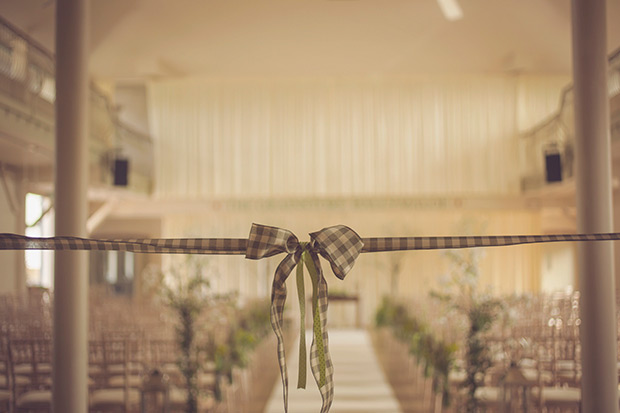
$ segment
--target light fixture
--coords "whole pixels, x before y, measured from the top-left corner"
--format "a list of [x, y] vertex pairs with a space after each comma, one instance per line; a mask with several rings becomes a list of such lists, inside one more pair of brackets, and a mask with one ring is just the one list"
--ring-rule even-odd
[[459, 20], [463, 18], [463, 12], [460, 6], [456, 0], [437, 0], [438, 3], [444, 15], [447, 20], [454, 21]]

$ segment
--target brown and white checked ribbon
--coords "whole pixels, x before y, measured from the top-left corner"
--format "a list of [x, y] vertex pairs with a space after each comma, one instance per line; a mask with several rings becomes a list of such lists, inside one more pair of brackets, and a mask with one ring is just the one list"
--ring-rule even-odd
[[[129, 239], [93, 239], [67, 236], [47, 237], [28, 237], [11, 233], [0, 233], [0, 250], [113, 250], [140, 253], [151, 253], [229, 255], [245, 255], [247, 251], [248, 239], [242, 238], [203, 238]], [[497, 236], [453, 236], [431, 237], [384, 237], [362, 238], [363, 246], [361, 253], [413, 250], [425, 250], [504, 246], [539, 243], [591, 241], [611, 241], [620, 240], [620, 233], [592, 233], [590, 234], [531, 235]], [[273, 252], [270, 256], [285, 251]]]
[[[322, 399], [321, 413], [327, 413], [333, 401], [333, 367], [328, 348], [327, 320], [328, 292], [318, 256], [320, 254], [329, 261], [336, 276], [342, 280], [352, 267], [363, 246], [362, 240], [357, 233], [348, 227], [340, 225], [326, 228], [310, 234], [311, 241], [307, 248], [316, 269], [318, 281], [318, 312], [314, 317], [319, 317], [321, 337], [313, 337], [310, 353], [310, 363], [312, 372], [319, 389]], [[304, 248], [295, 235], [290, 231], [274, 227], [253, 224], [248, 241], [246, 259], [260, 259], [284, 252], [288, 253], [276, 269], [272, 288], [271, 307], [271, 322], [278, 341], [278, 358], [281, 374], [285, 411], [288, 411], [288, 378], [282, 330], [283, 313], [287, 292], [285, 282], [296, 265], [302, 265], [301, 259]], [[321, 382], [321, 368], [324, 369], [324, 383]]]
[[247, 239], [229, 238], [215, 238], [147, 239], [92, 239], [68, 236], [46, 237], [29, 237], [8, 233], [0, 233], [0, 250], [114, 250], [141, 253], [203, 254], [224, 255], [242, 255], [246, 253], [247, 245]]
[[483, 236], [455, 236], [433, 237], [393, 237], [363, 238], [364, 246], [361, 253], [412, 250], [457, 249], [462, 248], [506, 246], [525, 244], [556, 242], [597, 241], [607, 241], [620, 240], [620, 233], [592, 233], [590, 234], [533, 235]]
[[[288, 404], [288, 379], [286, 369], [282, 331], [283, 311], [286, 295], [285, 281], [295, 266], [299, 264], [304, 248], [295, 235], [284, 229], [253, 224], [249, 239], [230, 238], [128, 239], [103, 240], [63, 236], [44, 238], [36, 238], [4, 233], [0, 235], [0, 250], [111, 250], [147, 253], [245, 255], [249, 259], [260, 259], [283, 253], [288, 253], [276, 269], [272, 291], [271, 321], [278, 340], [278, 354], [284, 391], [285, 412]], [[307, 247], [319, 275], [318, 302], [322, 331], [322, 340], [326, 357], [324, 361], [326, 377], [324, 385], [319, 387], [323, 400], [321, 413], [327, 413], [333, 401], [333, 366], [329, 357], [326, 325], [327, 299], [327, 285], [323, 276], [318, 257], [318, 253], [330, 262], [333, 272], [338, 278], [343, 279], [352, 267], [359, 253], [413, 250], [427, 250], [484, 247], [554, 242], [609, 241], [620, 240], [620, 233], [565, 234], [561, 235], [472, 236], [418, 237], [387, 237], [361, 238], [350, 228], [340, 225], [310, 234], [312, 240]], [[321, 361], [318, 356], [315, 336], [311, 349], [311, 368], [317, 384]]]

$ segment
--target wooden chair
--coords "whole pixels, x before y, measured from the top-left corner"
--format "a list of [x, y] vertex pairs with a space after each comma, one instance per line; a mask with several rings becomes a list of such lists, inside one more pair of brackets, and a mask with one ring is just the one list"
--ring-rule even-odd
[[580, 350], [579, 336], [573, 337], [562, 337], [555, 340], [555, 363], [554, 361], [555, 382], [562, 386], [579, 387], [581, 382], [581, 375]]
[[578, 342], [576, 337], [568, 340], [557, 337], [543, 339], [539, 344], [539, 361], [537, 365], [537, 384], [533, 392], [533, 396], [541, 410], [551, 412], [555, 411], [562, 412], [580, 412], [581, 394], [580, 383], [581, 373], [580, 368]]
[[32, 338], [30, 339], [10, 339], [9, 344], [10, 367], [14, 409], [16, 413], [22, 412], [41, 411], [51, 412], [52, 398], [51, 387], [52, 383], [51, 374], [51, 340], [44, 338]]
[[12, 399], [11, 394], [10, 385], [9, 358], [8, 341], [5, 336], [0, 338], [0, 412], [10, 412], [11, 404]]
[[137, 345], [129, 340], [105, 340], [98, 342], [91, 342], [91, 354], [94, 361], [99, 360], [100, 353], [102, 365], [98, 366], [93, 363], [90, 369], [96, 377], [93, 381], [98, 383], [97, 387], [92, 389], [90, 393], [90, 412], [101, 412], [116, 411], [125, 413], [136, 409], [140, 401], [140, 393], [138, 389], [141, 383], [140, 375], [134, 374], [136, 368], [140, 370], [136, 361]]
[[178, 387], [183, 385], [182, 375], [177, 363], [179, 355], [178, 344], [173, 340], [147, 340], [148, 358], [146, 362], [149, 369], [157, 369], [166, 374], [173, 385]]

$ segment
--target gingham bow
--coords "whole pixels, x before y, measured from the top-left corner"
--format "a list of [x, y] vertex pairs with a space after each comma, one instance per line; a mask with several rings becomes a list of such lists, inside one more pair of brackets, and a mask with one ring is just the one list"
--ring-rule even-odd
[[[251, 259], [259, 259], [285, 252], [287, 256], [278, 265], [274, 277], [271, 300], [271, 322], [278, 341], [278, 359], [282, 378], [285, 412], [288, 412], [288, 378], [282, 330], [284, 305], [287, 293], [285, 282], [295, 266], [302, 266], [302, 256], [306, 255], [304, 260], [313, 277], [314, 290], [313, 299], [314, 334], [310, 354], [311, 369], [322, 397], [321, 413], [327, 413], [333, 401], [333, 368], [328, 349], [328, 334], [326, 328], [326, 319], [328, 303], [328, 295], [327, 284], [323, 276], [318, 255], [319, 254], [330, 262], [333, 272], [338, 278], [343, 279], [353, 266], [364, 245], [363, 241], [355, 231], [343, 225], [329, 227], [310, 234], [311, 243], [300, 243], [297, 237], [290, 231], [275, 227], [253, 224], [248, 240], [246, 258]], [[305, 340], [302, 340], [303, 348], [305, 354]]]

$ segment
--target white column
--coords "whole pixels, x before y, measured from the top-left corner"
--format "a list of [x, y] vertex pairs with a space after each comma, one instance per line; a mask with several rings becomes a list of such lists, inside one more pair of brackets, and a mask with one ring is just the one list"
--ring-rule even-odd
[[[17, 208], [15, 216], [15, 233], [25, 235], [26, 230], [25, 215], [25, 199], [26, 195], [24, 178], [24, 174], [21, 170], [15, 174], [15, 188], [16, 208]], [[25, 250], [15, 250], [15, 290], [18, 295], [25, 297], [27, 292], [27, 286], [25, 260]]]
[[[88, 0], [56, 0], [56, 123], [55, 220], [55, 235], [86, 236], [87, 205], [86, 193], [87, 185], [87, 151], [89, 91], [88, 70]], [[60, 413], [80, 413], [88, 411], [87, 370], [87, 304], [88, 280], [86, 252], [58, 251], [55, 255], [54, 294], [53, 411]]]
[[[607, 92], [606, 0], [572, 0], [572, 6], [576, 144], [578, 231], [583, 232], [613, 232], [613, 218], [611, 178], [609, 102]], [[617, 348], [613, 246], [611, 242], [586, 242], [579, 245], [579, 282], [581, 293], [581, 306], [582, 408], [582, 412], [618, 412]]]

